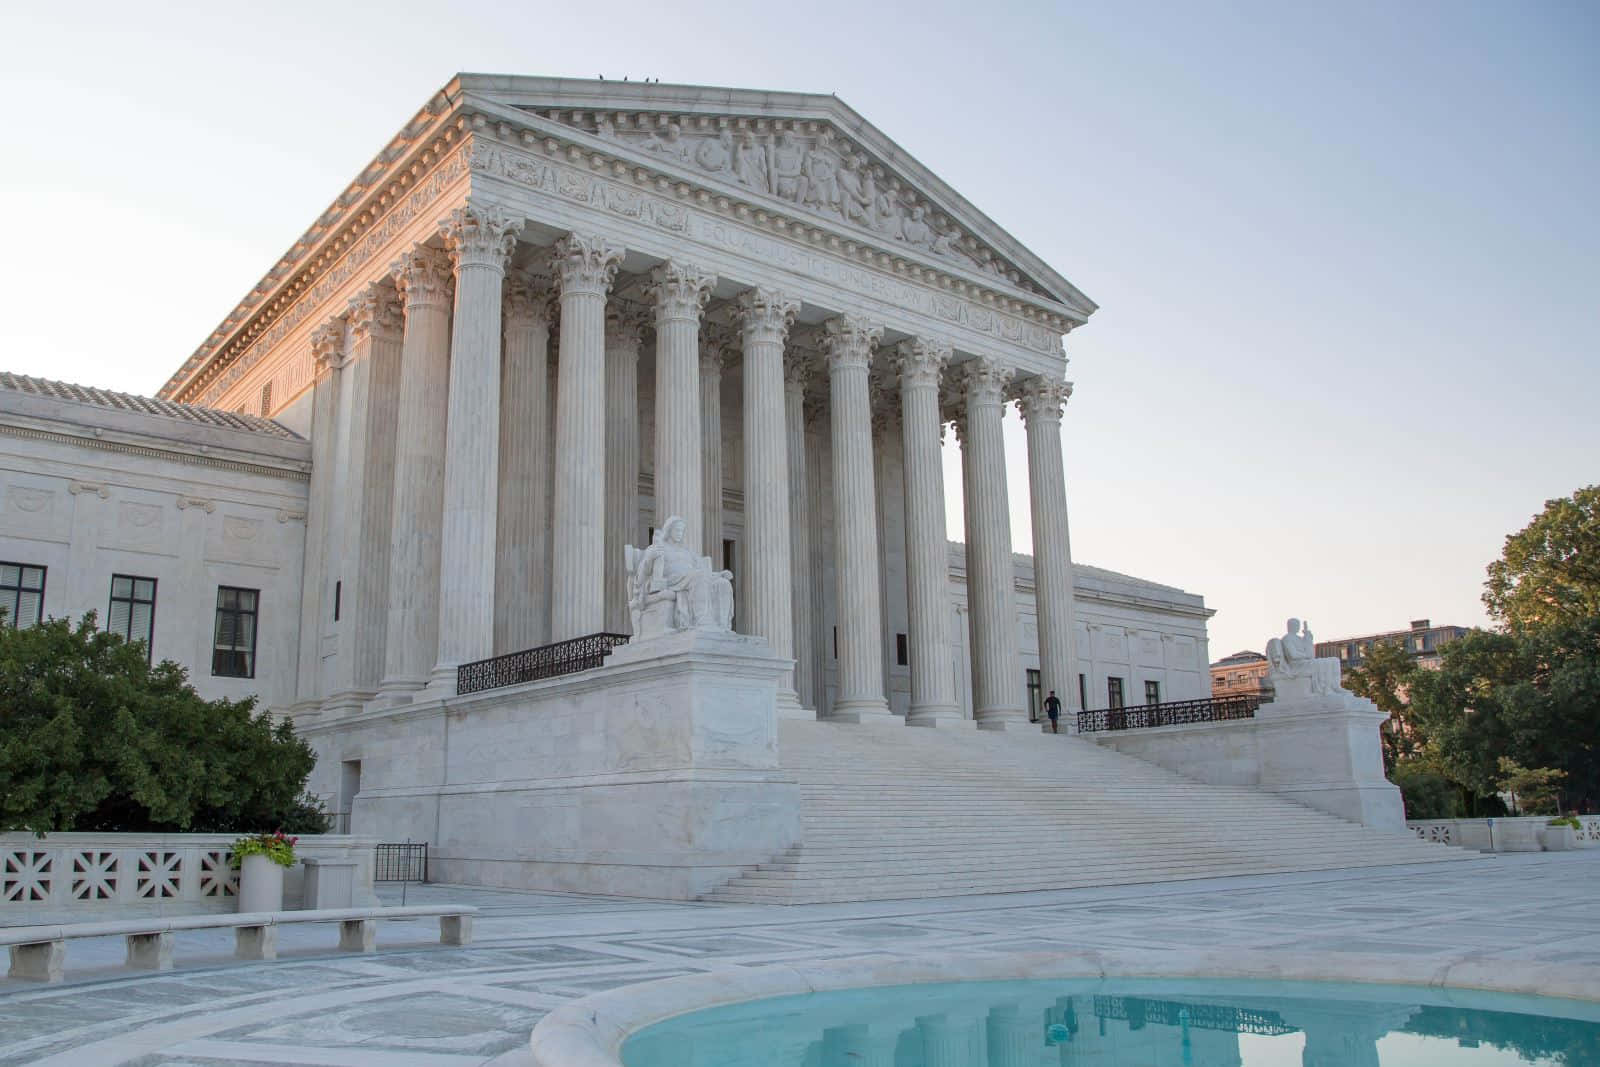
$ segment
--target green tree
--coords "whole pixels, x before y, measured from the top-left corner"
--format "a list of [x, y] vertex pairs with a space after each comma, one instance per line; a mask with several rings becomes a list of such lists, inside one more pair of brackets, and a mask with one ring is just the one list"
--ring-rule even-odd
[[1507, 757], [1523, 767], [1547, 768], [1565, 773], [1559, 794], [1566, 809], [1593, 810], [1600, 801], [1600, 615], [1572, 623], [1511, 632], [1474, 631], [1442, 648], [1440, 670], [1416, 672], [1412, 686], [1412, 716], [1427, 739], [1425, 755], [1440, 770], [1481, 797], [1501, 789], [1500, 757]]
[[1492, 617], [1505, 629], [1516, 630], [1539, 626], [1571, 624], [1600, 616], [1600, 484], [1577, 490], [1570, 498], [1551, 499], [1527, 527], [1507, 537], [1501, 559], [1489, 564], [1483, 601]]
[[254, 699], [205, 701], [187, 683], [185, 670], [170, 661], [149, 665], [145, 647], [98, 630], [92, 613], [75, 626], [63, 618], [20, 629], [0, 625], [0, 830], [54, 831], [246, 832], [281, 828], [295, 833], [324, 831], [328, 819], [303, 791], [316, 757], [287, 722], [274, 724], [266, 713], [254, 713]]
[[1414, 757], [1422, 743], [1411, 714], [1409, 690], [1418, 666], [1401, 641], [1375, 643], [1363, 656], [1361, 664], [1346, 672], [1342, 681], [1344, 687], [1357, 695], [1370, 700], [1390, 717], [1381, 731], [1385, 769], [1392, 773], [1400, 761]]
[[1525, 768], [1508, 757], [1503, 756], [1497, 761], [1501, 776], [1498, 783], [1501, 791], [1512, 795], [1518, 813], [1537, 814], [1549, 814], [1559, 810], [1560, 783], [1567, 777], [1564, 771], [1548, 768]]

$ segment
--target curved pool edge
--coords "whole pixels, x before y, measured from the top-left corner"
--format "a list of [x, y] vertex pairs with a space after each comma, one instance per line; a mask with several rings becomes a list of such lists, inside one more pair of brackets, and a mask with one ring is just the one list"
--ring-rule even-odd
[[883, 954], [830, 962], [782, 964], [657, 980], [595, 994], [556, 1009], [534, 1027], [529, 1043], [536, 1067], [621, 1067], [620, 1049], [628, 1037], [647, 1026], [690, 1012], [765, 998], [875, 986], [1040, 979], [1205, 978], [1316, 982], [1349, 982], [1540, 996], [1600, 1003], [1600, 974], [1590, 967], [1498, 958], [1473, 952], [1417, 959], [1385, 955], [1281, 950], [1175, 950], [1110, 950], [1005, 954], [945, 953], [916, 957]]

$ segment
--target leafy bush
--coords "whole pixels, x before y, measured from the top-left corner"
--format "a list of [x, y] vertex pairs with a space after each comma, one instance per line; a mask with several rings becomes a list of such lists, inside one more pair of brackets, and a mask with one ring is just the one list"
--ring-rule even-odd
[[1400, 789], [1407, 818], [1413, 820], [1463, 818], [1466, 814], [1461, 788], [1443, 775], [1408, 761], [1403, 761], [1397, 765], [1392, 775], [1392, 782]]
[[0, 625], [0, 829], [33, 831], [232, 832], [278, 828], [297, 833], [325, 831], [329, 819], [303, 791], [316, 757], [287, 721], [274, 724], [267, 712], [256, 713], [254, 699], [205, 701], [187, 682], [184, 669], [168, 660], [151, 666], [143, 643], [128, 644], [119, 636], [97, 630], [92, 612], [76, 624], [57, 618], [21, 630]]

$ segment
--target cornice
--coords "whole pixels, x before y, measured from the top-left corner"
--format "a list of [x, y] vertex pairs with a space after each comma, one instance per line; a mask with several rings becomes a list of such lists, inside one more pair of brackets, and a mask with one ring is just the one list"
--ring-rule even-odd
[[93, 449], [227, 471], [299, 482], [309, 482], [309, 469], [270, 466], [173, 448], [160, 448], [118, 439], [94, 436], [92, 432], [66, 433], [0, 421], [0, 435]]

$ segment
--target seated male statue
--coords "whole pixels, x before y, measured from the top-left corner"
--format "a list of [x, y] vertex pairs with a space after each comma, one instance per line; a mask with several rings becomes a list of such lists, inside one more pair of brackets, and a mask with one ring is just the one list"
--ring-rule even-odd
[[1308, 625], [1295, 618], [1289, 618], [1284, 636], [1270, 639], [1265, 650], [1269, 666], [1267, 680], [1273, 686], [1277, 699], [1330, 694], [1339, 688], [1339, 665], [1335, 658], [1316, 658], [1314, 638]]
[[640, 639], [693, 628], [727, 631], [732, 628], [733, 596], [730, 571], [713, 571], [709, 557], [699, 555], [684, 544], [686, 521], [674, 515], [654, 534], [651, 545], [642, 551], [631, 545], [624, 548], [627, 573], [627, 590], [634, 637]]

